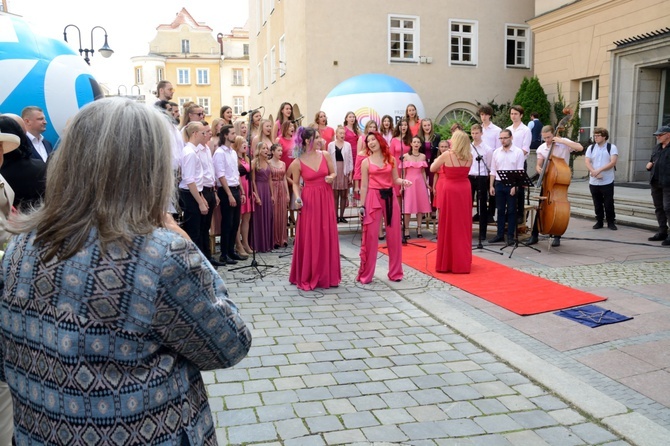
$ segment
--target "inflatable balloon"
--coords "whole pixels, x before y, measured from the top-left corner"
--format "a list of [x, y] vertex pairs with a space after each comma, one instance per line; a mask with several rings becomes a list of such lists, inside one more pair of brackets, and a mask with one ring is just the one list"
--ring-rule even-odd
[[327, 115], [331, 122], [342, 122], [347, 112], [352, 111], [356, 114], [361, 131], [369, 120], [374, 120], [379, 124], [382, 116], [387, 114], [391, 116], [395, 122], [404, 116], [407, 104], [415, 104], [419, 117], [425, 117], [425, 110], [419, 95], [405, 82], [389, 75], [379, 74], [365, 74], [352, 77], [342, 82], [332, 89], [323, 102], [321, 108]]
[[55, 145], [68, 120], [84, 105], [102, 96], [102, 90], [92, 75], [90, 69], [81, 56], [74, 52], [64, 41], [41, 35], [20, 17], [0, 13], [0, 101], [0, 113], [14, 113], [20, 115], [23, 108], [30, 105], [41, 107], [49, 124], [43, 136]]

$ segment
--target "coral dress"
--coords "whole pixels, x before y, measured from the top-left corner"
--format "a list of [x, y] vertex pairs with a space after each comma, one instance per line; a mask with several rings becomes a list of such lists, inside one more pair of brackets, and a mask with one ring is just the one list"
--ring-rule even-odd
[[288, 197], [286, 184], [286, 166], [276, 168], [271, 165], [271, 171], [272, 187], [274, 191], [275, 202], [274, 203], [273, 228], [273, 235], [274, 245], [279, 246], [284, 246], [288, 241], [288, 230], [287, 226], [288, 218]]
[[438, 177], [437, 183], [435, 185], [435, 194], [433, 200], [433, 205], [436, 209], [440, 209], [441, 205], [441, 198], [444, 194], [443, 190], [445, 186], [445, 182], [447, 177], [446, 174], [446, 166], [442, 165], [437, 173]]
[[249, 178], [250, 176], [250, 167], [248, 162], [243, 159], [239, 159], [238, 164], [240, 175], [240, 184], [243, 188], [243, 190], [246, 194], [247, 198], [245, 202], [241, 205], [240, 209], [240, 213], [243, 214], [253, 212], [254, 208], [254, 202], [250, 187], [251, 187]]
[[436, 265], [436, 271], [441, 272], [464, 273], [470, 273], [472, 261], [472, 208], [471, 187], [468, 177], [470, 165], [462, 165], [455, 167], [444, 167], [440, 171], [440, 182], [443, 182], [443, 186], [437, 196], [440, 205]]
[[407, 214], [426, 213], [431, 212], [432, 208], [430, 203], [428, 190], [422, 173], [427, 167], [426, 161], [404, 161], [405, 175], [405, 179], [411, 181], [413, 185], [405, 190], [404, 212]]
[[297, 218], [295, 240], [289, 280], [293, 284], [302, 290], [312, 290], [316, 288], [326, 288], [338, 286], [341, 281], [341, 272], [339, 242], [334, 204], [334, 199], [331, 185], [326, 182], [325, 178], [329, 173], [325, 156], [321, 155], [321, 161], [316, 171], [300, 161], [301, 176], [304, 183], [301, 198], [303, 202], [303, 206]]
[[269, 166], [265, 169], [259, 169], [255, 172], [257, 192], [262, 204], [256, 206], [253, 216], [253, 237], [250, 241], [251, 247], [258, 252], [270, 252], [273, 248], [273, 210], [272, 197], [270, 187], [270, 180], [271, 170]]

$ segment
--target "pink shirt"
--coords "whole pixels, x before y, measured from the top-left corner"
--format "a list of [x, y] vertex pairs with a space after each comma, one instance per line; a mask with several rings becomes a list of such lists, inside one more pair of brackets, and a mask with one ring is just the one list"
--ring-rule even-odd
[[368, 189], [390, 189], [393, 185], [392, 166], [389, 164], [384, 164], [384, 167], [380, 168], [371, 162], [369, 162], [368, 177]]

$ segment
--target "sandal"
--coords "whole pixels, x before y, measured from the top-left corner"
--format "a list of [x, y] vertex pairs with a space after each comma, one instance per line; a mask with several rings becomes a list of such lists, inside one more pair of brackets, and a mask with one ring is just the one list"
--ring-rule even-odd
[[423, 236], [421, 232], [417, 229], [417, 233], [416, 237], [419, 238], [423, 238]]

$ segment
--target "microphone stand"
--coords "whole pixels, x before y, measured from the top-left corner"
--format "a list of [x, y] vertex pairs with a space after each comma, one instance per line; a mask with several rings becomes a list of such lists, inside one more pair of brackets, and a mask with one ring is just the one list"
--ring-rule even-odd
[[[410, 244], [422, 248], [426, 248], [426, 246], [415, 242], [408, 242], [408, 238], [405, 234], [406, 229], [405, 222], [404, 213], [405, 191], [405, 187], [401, 185], [401, 213], [400, 217], [401, 219], [402, 241], [402, 245]], [[401, 154], [400, 158], [401, 168], [401, 179], [405, 180], [404, 163], [404, 143], [402, 140], [402, 135], [400, 136], [401, 148]]]
[[[476, 250], [484, 250], [501, 255], [504, 255], [500, 251], [491, 249], [483, 246], [482, 241], [482, 228], [485, 234], [486, 225], [488, 224], [488, 210], [483, 216], [480, 207], [480, 195], [482, 192], [482, 178], [480, 174], [476, 178], [476, 187], [477, 185], [476, 193], [477, 213], [479, 216], [478, 244], [471, 249]], [[481, 173], [481, 164], [483, 161], [487, 174], [487, 175], [484, 179], [484, 187], [487, 187], [490, 171], [490, 170], [485, 161], [472, 141], [471, 145], [477, 155], [476, 159], [478, 166], [478, 173]], [[487, 198], [488, 194], [486, 194]]]

